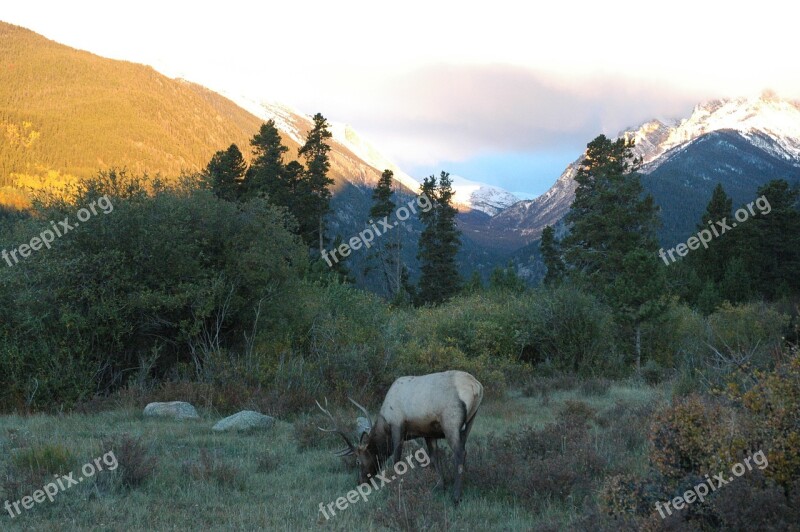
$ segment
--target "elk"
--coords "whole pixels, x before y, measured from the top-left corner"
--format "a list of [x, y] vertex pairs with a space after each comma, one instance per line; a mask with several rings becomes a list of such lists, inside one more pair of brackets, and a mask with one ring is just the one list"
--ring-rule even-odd
[[465, 444], [483, 397], [483, 385], [467, 372], [452, 370], [419, 376], [406, 376], [396, 379], [387, 393], [378, 416], [373, 423], [367, 409], [352, 399], [348, 398], [366, 417], [369, 422], [369, 430], [362, 433], [358, 445], [354, 445], [346, 433], [335, 426], [335, 418], [317, 402], [317, 406], [334, 422], [334, 429], [317, 428], [325, 432], [336, 433], [342, 437], [347, 447], [335, 453], [340, 456], [355, 455], [359, 471], [358, 483], [363, 484], [376, 475], [391, 455], [395, 464], [402, 458], [403, 441], [419, 438], [423, 438], [432, 461], [444, 484], [444, 476], [437, 457], [437, 439], [446, 439], [454, 455], [456, 476], [452, 498], [457, 505], [460, 500], [466, 453]]

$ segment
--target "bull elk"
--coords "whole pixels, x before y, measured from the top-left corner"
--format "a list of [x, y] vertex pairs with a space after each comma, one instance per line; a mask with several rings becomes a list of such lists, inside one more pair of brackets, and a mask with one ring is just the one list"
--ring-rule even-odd
[[[363, 484], [376, 475], [391, 455], [395, 464], [402, 458], [403, 441], [424, 437], [427, 449], [435, 468], [444, 482], [443, 472], [437, 457], [437, 439], [446, 439], [454, 455], [456, 474], [453, 497], [455, 503], [460, 502], [466, 453], [465, 444], [483, 397], [483, 387], [479, 381], [466, 372], [452, 370], [420, 376], [406, 376], [396, 379], [387, 393], [377, 418], [373, 423], [367, 410], [352, 399], [348, 398], [366, 417], [369, 422], [369, 430], [362, 433], [358, 445], [354, 445], [346, 433], [337, 427], [331, 429], [319, 428], [323, 431], [339, 434], [348, 446], [335, 454], [342, 456], [355, 455], [359, 471], [359, 484]], [[317, 406], [335, 423], [333, 416], [317, 402]]]

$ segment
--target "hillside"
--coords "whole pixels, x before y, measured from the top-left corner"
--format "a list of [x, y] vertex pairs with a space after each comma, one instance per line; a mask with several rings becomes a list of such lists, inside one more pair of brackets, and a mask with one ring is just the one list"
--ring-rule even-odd
[[[0, 22], [0, 182], [0, 203], [22, 205], [25, 199], [15, 189], [28, 186], [38, 187], [44, 182], [51, 185], [91, 175], [104, 167], [126, 167], [136, 173], [160, 174], [169, 178], [203, 169], [214, 152], [235, 142], [248, 157], [250, 139], [257, 131], [263, 120], [222, 96], [195, 83], [167, 78], [148, 66], [105, 58], [56, 43], [24, 28]], [[336, 193], [347, 183], [374, 184], [381, 173], [338, 142], [332, 145], [331, 173], [336, 182], [333, 188]], [[283, 129], [283, 141], [290, 149], [287, 157], [295, 157], [299, 142]], [[302, 139], [307, 131], [301, 127], [298, 132]]]
[[259, 120], [223, 97], [192, 83], [169, 79], [149, 67], [128, 62], [111, 60], [61, 45], [20, 27], [0, 23], [0, 122], [3, 134], [0, 138], [0, 186], [14, 185], [23, 175], [44, 176], [49, 169], [82, 178], [108, 166], [125, 166], [134, 171], [177, 176], [182, 171], [194, 171], [204, 166], [214, 152], [234, 142], [244, 146], [260, 124]]

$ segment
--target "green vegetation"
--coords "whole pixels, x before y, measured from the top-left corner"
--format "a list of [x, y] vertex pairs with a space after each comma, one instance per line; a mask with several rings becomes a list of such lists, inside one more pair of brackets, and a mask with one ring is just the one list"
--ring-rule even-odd
[[418, 213], [424, 228], [420, 236], [418, 256], [421, 264], [421, 277], [415, 299], [418, 303], [440, 303], [454, 296], [462, 288], [456, 257], [460, 244], [459, 230], [456, 225], [457, 210], [452, 205], [453, 192], [448, 172], [442, 172], [438, 181], [434, 175], [425, 178], [421, 187], [421, 192], [433, 204], [431, 209]]

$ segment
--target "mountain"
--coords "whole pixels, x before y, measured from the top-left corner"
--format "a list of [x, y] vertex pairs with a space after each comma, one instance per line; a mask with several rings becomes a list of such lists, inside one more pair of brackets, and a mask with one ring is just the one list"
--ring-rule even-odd
[[111, 60], [61, 45], [23, 28], [0, 22], [0, 135], [0, 186], [26, 185], [39, 180], [85, 177], [111, 165], [124, 166], [135, 172], [145, 172], [176, 176], [182, 171], [196, 171], [204, 166], [214, 152], [234, 142], [244, 145], [258, 128], [260, 120], [221, 96], [196, 84], [169, 79], [147, 66]]
[[494, 216], [520, 200], [518, 196], [499, 187], [473, 181], [457, 175], [451, 175], [454, 193], [453, 200], [460, 211], [477, 210], [490, 216]]
[[[715, 185], [720, 181], [733, 198], [735, 205], [752, 200], [758, 186], [773, 178], [797, 179], [800, 168], [800, 103], [780, 99], [766, 91], [760, 97], [715, 100], [697, 105], [689, 117], [678, 121], [653, 120], [619, 134], [635, 140], [634, 152], [643, 159], [642, 172], [645, 189], [653, 194], [662, 211], [663, 227], [659, 236], [663, 242], [686, 239], [699, 219]], [[534, 199], [518, 202], [492, 218], [486, 231], [500, 240], [522, 247], [538, 239], [545, 225], [554, 225], [566, 215], [573, 199], [576, 186], [574, 177], [582, 156], [568, 166], [552, 187], [544, 194]]]
[[661, 208], [662, 227], [658, 234], [663, 246], [670, 247], [684, 241], [697, 231], [696, 227], [717, 183], [722, 183], [727, 194], [732, 198], [734, 209], [755, 199], [758, 188], [773, 179], [784, 179], [792, 183], [800, 183], [800, 159], [784, 158], [785, 142], [790, 139], [773, 137], [752, 130], [722, 129], [704, 134], [686, 143], [679, 145], [663, 154], [642, 178], [642, 184]]
[[[249, 142], [264, 119], [223, 96], [196, 84], [163, 76], [150, 67], [124, 61], [112, 60], [56, 43], [24, 28], [0, 22], [0, 203], [22, 206], [26, 201], [19, 188], [62, 184], [111, 167], [125, 167], [136, 173], [162, 174], [166, 179], [202, 170], [215, 152], [236, 142], [247, 158], [250, 154]], [[335, 181], [334, 193], [351, 184], [373, 185], [382, 171], [366, 162], [344, 144], [334, 141], [332, 145], [331, 174]], [[310, 123], [301, 116], [285, 111], [279, 124], [289, 157], [295, 157]]]

